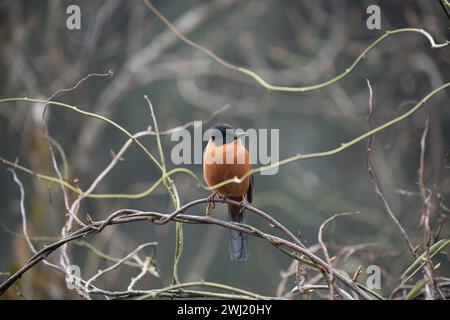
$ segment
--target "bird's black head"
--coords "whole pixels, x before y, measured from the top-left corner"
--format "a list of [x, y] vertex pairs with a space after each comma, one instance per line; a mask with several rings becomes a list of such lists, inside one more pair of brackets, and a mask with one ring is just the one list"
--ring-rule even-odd
[[231, 125], [223, 123], [218, 123], [213, 126], [208, 130], [209, 132], [210, 139], [216, 142], [217, 143], [226, 143], [224, 144], [231, 142], [236, 139], [237, 139], [238, 135], [237, 137], [235, 130]]

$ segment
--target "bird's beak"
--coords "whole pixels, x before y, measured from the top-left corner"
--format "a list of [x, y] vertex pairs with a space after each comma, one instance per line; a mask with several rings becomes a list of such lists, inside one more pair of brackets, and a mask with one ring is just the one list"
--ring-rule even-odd
[[247, 133], [243, 131], [238, 131], [240, 132], [235, 132], [236, 138], [240, 138], [240, 137], [248, 135], [247, 134]]

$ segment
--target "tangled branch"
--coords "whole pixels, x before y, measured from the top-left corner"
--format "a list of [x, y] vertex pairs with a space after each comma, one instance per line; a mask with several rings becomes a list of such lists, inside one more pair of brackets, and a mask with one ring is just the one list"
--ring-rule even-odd
[[[141, 221], [145, 221], [157, 224], [166, 223], [170, 221], [199, 224], [213, 224], [224, 228], [231, 229], [243, 232], [254, 237], [261, 238], [267, 241], [272, 245], [300, 262], [305, 263], [315, 268], [321, 272], [327, 272], [328, 267], [327, 263], [300, 244], [299, 240], [276, 220], [264, 212], [249, 205], [245, 205], [246, 210], [258, 215], [268, 222], [281, 230], [290, 239], [287, 240], [281, 237], [268, 233], [262, 231], [250, 225], [227, 222], [219, 219], [208, 216], [187, 215], [183, 213], [188, 209], [198, 205], [208, 203], [208, 198], [193, 201], [183, 206], [169, 214], [164, 214], [156, 212], [146, 212], [130, 209], [122, 209], [113, 213], [107, 218], [101, 221], [93, 222], [72, 233], [65, 238], [58, 241], [40, 250], [32, 257], [15, 273], [0, 285], [0, 295], [2, 294], [22, 276], [26, 272], [35, 266], [63, 245], [85, 237], [88, 235], [98, 233], [107, 227], [114, 225]], [[333, 269], [332, 274], [350, 290], [356, 292], [361, 298], [370, 299], [370, 295], [359, 285], [355, 283], [349, 278], [337, 271]], [[214, 202], [221, 203], [240, 204], [238, 202], [223, 198], [219, 198]], [[88, 280], [87, 287], [91, 284]], [[89, 291], [85, 293], [93, 293]]]

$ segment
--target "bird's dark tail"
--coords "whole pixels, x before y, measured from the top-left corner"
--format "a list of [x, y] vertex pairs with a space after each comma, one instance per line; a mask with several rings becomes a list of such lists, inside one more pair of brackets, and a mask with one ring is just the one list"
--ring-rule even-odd
[[[235, 230], [229, 229], [229, 247], [230, 257], [232, 260], [245, 261], [248, 257], [248, 241], [246, 233]], [[240, 212], [240, 208], [239, 206], [228, 204], [228, 208], [230, 220], [233, 222], [245, 224], [244, 212]]]

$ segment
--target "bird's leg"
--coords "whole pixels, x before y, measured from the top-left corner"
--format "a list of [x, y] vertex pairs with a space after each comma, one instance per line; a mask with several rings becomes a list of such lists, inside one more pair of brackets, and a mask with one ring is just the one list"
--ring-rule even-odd
[[217, 192], [214, 192], [208, 196], [206, 212], [204, 213], [208, 216], [210, 216], [211, 210], [215, 208], [215, 199], [219, 196]]
[[247, 205], [248, 205], [248, 203], [245, 197], [243, 197], [242, 201], [241, 201], [239, 206], [240, 208], [239, 213], [242, 214], [243, 214], [245, 210]]

